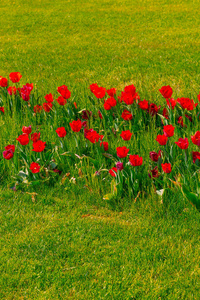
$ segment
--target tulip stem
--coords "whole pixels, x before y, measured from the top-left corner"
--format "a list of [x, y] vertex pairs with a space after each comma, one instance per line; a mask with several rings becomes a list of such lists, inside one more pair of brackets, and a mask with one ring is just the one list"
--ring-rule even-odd
[[184, 154], [185, 158], [185, 162], [186, 166], [188, 166], [187, 163], [187, 150], [185, 148]]

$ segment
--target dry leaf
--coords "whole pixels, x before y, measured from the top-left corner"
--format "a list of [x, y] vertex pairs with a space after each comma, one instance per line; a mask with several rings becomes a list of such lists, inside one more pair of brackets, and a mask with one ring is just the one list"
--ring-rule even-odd
[[79, 168], [78, 173], [79, 177], [82, 177], [83, 175], [81, 168]]
[[108, 158], [113, 159], [113, 156], [111, 154], [107, 153], [103, 153], [104, 156]]
[[66, 173], [63, 177], [61, 181], [62, 183], [63, 185], [65, 181], [70, 175], [70, 173]]
[[82, 215], [82, 218], [89, 217], [91, 215], [89, 214], [85, 214], [87, 215]]
[[141, 192], [139, 191], [135, 199], [134, 200], [135, 204]]
[[84, 159], [82, 158], [87, 157], [83, 154], [82, 156], [80, 156], [77, 154], [75, 154], [76, 157], [80, 159]]
[[38, 194], [34, 192], [34, 193], [25, 192], [30, 195], [31, 195], [31, 198], [34, 203], [36, 200], [36, 195], [38, 195]]
[[92, 188], [91, 189], [88, 185], [84, 185], [84, 187], [86, 187], [91, 193], [93, 191]]
[[46, 176], [47, 177], [49, 177], [49, 172], [47, 168], [44, 168]]

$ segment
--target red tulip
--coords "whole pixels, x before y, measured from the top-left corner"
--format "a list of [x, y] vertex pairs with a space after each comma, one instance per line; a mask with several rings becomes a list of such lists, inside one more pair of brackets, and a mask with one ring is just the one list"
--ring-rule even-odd
[[93, 90], [93, 94], [99, 99], [101, 99], [105, 96], [106, 90], [106, 88], [96, 86]]
[[175, 107], [177, 103], [177, 100], [176, 100], [172, 98], [170, 99], [166, 99], [167, 105], [170, 109], [171, 106], [172, 110], [175, 108]]
[[131, 139], [132, 133], [131, 134], [130, 130], [126, 130], [128, 131], [121, 131], [123, 132], [119, 135], [121, 136], [123, 140], [128, 141]]
[[183, 126], [187, 127], [183, 122], [183, 118], [184, 117], [180, 116], [178, 118], [178, 124], [180, 124], [183, 128]]
[[14, 85], [13, 87], [9, 87], [7, 90], [9, 95], [16, 95], [17, 91], [16, 87]]
[[152, 173], [148, 173], [148, 176], [151, 178], [158, 178], [160, 174], [158, 171], [158, 167], [157, 166], [153, 169], [149, 171]]
[[[86, 125], [84, 129], [84, 137], [86, 138], [87, 135], [89, 132], [93, 132], [94, 131], [94, 129], [88, 129]], [[84, 126], [83, 124], [81, 125]], [[83, 122], [82, 122], [83, 123]]]
[[40, 165], [38, 163], [32, 162], [30, 166], [30, 170], [32, 171], [32, 173], [36, 174], [34, 173], [39, 173], [40, 171]]
[[124, 120], [131, 120], [133, 117], [131, 113], [127, 110], [124, 110], [121, 116]]
[[116, 165], [117, 170], [121, 170], [120, 171], [124, 169], [123, 164], [123, 162], [117, 162]]
[[108, 142], [103, 141], [103, 142], [100, 143], [100, 148], [103, 144], [104, 150], [104, 151], [108, 151]]
[[107, 94], [111, 97], [115, 97], [114, 96], [116, 93], [116, 89], [115, 88], [111, 88], [111, 89], [106, 90]]
[[173, 92], [172, 88], [168, 85], [169, 86], [164, 86], [160, 89], [159, 90], [163, 97], [167, 99], [171, 98]]
[[116, 148], [117, 154], [118, 157], [121, 158], [122, 158], [126, 157], [129, 151], [129, 149], [128, 149], [124, 146], [122, 147], [118, 147]]
[[82, 113], [82, 117], [81, 115], [82, 119], [87, 120], [92, 116], [92, 112], [88, 110], [83, 110]]
[[31, 139], [33, 142], [34, 143], [38, 141], [39, 141], [40, 137], [40, 132], [37, 133], [36, 131], [35, 133], [31, 134]]
[[33, 89], [33, 83], [29, 84], [30, 83], [25, 83], [27, 84], [22, 87], [25, 88], [30, 91], [28, 92], [31, 92]]
[[144, 100], [142, 102], [141, 100], [138, 104], [142, 110], [147, 110], [149, 105], [148, 102], [149, 101]]
[[15, 151], [15, 145], [7, 145], [5, 148], [5, 150], [12, 150], [13, 154]]
[[23, 126], [22, 128], [22, 132], [28, 134], [30, 134], [32, 131], [31, 124], [30, 126], [26, 127], [28, 126]]
[[192, 143], [198, 146], [199, 148], [200, 146], [200, 131], [198, 131], [193, 135], [195, 136], [191, 136]]
[[183, 109], [187, 109], [189, 111], [193, 110], [198, 104], [198, 103], [195, 104], [193, 100], [194, 99], [187, 98], [181, 97], [183, 98], [178, 98], [177, 101], [181, 106]]
[[109, 170], [110, 175], [114, 177], [116, 177], [117, 169], [118, 168], [114, 167], [113, 168]]
[[113, 107], [116, 106], [117, 102], [113, 97], [111, 97], [107, 99], [104, 104], [104, 108], [105, 110], [109, 110]]
[[65, 137], [66, 136], [66, 132], [65, 127], [60, 127], [56, 129], [56, 131], [59, 137]]
[[19, 82], [22, 76], [19, 72], [14, 72], [10, 73], [9, 77], [12, 82], [15, 83]]
[[124, 92], [128, 94], [132, 94], [130, 95], [134, 96], [136, 92], [136, 89], [134, 85], [132, 84], [133, 85], [129, 85], [124, 88]]
[[164, 163], [166, 164], [161, 164], [162, 169], [164, 173], [170, 173], [171, 171], [171, 164], [169, 163]]
[[166, 125], [165, 127], [164, 125], [163, 132], [164, 130], [164, 135], [168, 137], [172, 137], [174, 135], [174, 131], [175, 127], [171, 125]]
[[130, 155], [129, 157], [129, 161], [132, 166], [138, 166], [142, 165], [143, 161], [143, 158], [141, 157], [138, 156], [140, 155]]
[[160, 108], [160, 105], [159, 108], [156, 104], [152, 103], [150, 105], [149, 103], [148, 111], [151, 116], [153, 116], [157, 114]]
[[5, 111], [4, 107], [0, 107], [0, 110], [4, 115]]
[[95, 130], [91, 129], [92, 130], [88, 130], [85, 136], [87, 140], [88, 139], [91, 143], [95, 143], [99, 141], [100, 137], [100, 136]]
[[44, 97], [48, 103], [49, 101], [50, 103], [54, 101], [53, 96], [51, 93], [49, 94], [48, 94]]
[[101, 112], [99, 110], [98, 112], [99, 118], [102, 119], [103, 117]]
[[121, 100], [123, 101], [128, 105], [129, 105], [133, 104], [134, 100], [134, 98], [132, 94], [123, 92], [121, 94]]
[[200, 152], [194, 152], [193, 150], [192, 154], [193, 162], [194, 164], [196, 160], [199, 159], [200, 161]]
[[[67, 86], [63, 85], [57, 88], [58, 93], [60, 93], [63, 98], [68, 99], [71, 97], [71, 92], [69, 91]], [[61, 105], [63, 105], [62, 103]]]
[[160, 149], [158, 153], [157, 153], [153, 151], [152, 151], [149, 153], [150, 157], [151, 160], [155, 162], [157, 162], [160, 157], [161, 157], [161, 152], [162, 152]]
[[50, 112], [52, 109], [52, 105], [53, 107], [52, 103], [48, 102], [49, 103], [45, 102], [43, 104], [43, 108], [45, 112]]
[[39, 105], [35, 105], [34, 108], [34, 112], [36, 113], [40, 113], [43, 109], [43, 107]]
[[30, 99], [30, 90], [26, 88], [28, 87], [24, 86], [22, 86], [24, 87], [20, 89], [20, 94], [21, 98], [25, 101], [29, 101]]
[[64, 106], [67, 102], [66, 98], [65, 98], [61, 96], [60, 96], [55, 100], [60, 104], [58, 105]]
[[73, 123], [69, 123], [72, 130], [72, 131], [77, 132], [79, 132], [81, 130], [82, 126], [81, 120], [79, 118], [76, 122], [75, 120], [73, 121], [71, 122]]
[[187, 149], [189, 145], [188, 138], [184, 138], [183, 140], [183, 138], [179, 138], [178, 142], [176, 142], [174, 143], [178, 145], [177, 146], [181, 149]]
[[18, 140], [21, 145], [27, 145], [29, 142], [29, 138], [28, 134], [24, 133], [22, 135], [18, 135], [20, 136], [15, 140]]
[[166, 119], [170, 119], [169, 118], [168, 112], [166, 108], [164, 108], [162, 114]]
[[0, 76], [0, 87], [7, 87], [8, 83], [8, 80], [7, 79]]
[[168, 138], [164, 135], [157, 135], [156, 141], [161, 145], [166, 145]]
[[93, 93], [95, 89], [99, 88], [98, 87], [98, 84], [96, 83], [94, 83], [89, 86], [91, 87], [89, 87], [91, 92]]
[[40, 140], [36, 142], [33, 142], [33, 147], [32, 151], [37, 152], [41, 152], [45, 149], [46, 145], [46, 142], [40, 141]]
[[14, 153], [11, 149], [7, 150], [3, 152], [3, 157], [8, 160], [9, 160], [13, 157]]

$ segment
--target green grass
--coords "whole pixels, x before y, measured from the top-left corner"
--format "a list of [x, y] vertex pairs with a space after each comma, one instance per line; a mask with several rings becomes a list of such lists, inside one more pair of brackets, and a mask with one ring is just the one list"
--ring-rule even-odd
[[[38, 195], [31, 199], [32, 189], [14, 192], [9, 189], [11, 178], [4, 178], [0, 191], [0, 299], [7, 299], [163, 299], [199, 299], [200, 290], [199, 251], [199, 212], [186, 201], [180, 193], [161, 202], [160, 198], [152, 192], [141, 195], [136, 202], [122, 199], [117, 204], [104, 201], [102, 196], [108, 192], [104, 186], [94, 182], [86, 189], [83, 183], [76, 185], [67, 182], [65, 186], [57, 184], [53, 187], [42, 186], [35, 190]], [[200, 69], [199, 64], [199, 1], [185, 1], [174, 3], [174, 1], [104, 1], [49, 1], [1, 0], [0, 9], [0, 76], [8, 77], [10, 72], [19, 71], [23, 75], [21, 83], [32, 82], [36, 85], [40, 95], [51, 92], [55, 93], [57, 87], [63, 84], [67, 84], [80, 108], [90, 108], [90, 102], [86, 96], [88, 86], [95, 82], [108, 88], [116, 87], [120, 90], [127, 84], [134, 83], [142, 99], [162, 101], [158, 91], [162, 85], [171, 84], [175, 97], [183, 96], [195, 98], [199, 90]], [[21, 133], [23, 122], [30, 122], [26, 119], [8, 118], [8, 123], [0, 122], [0, 150], [8, 143], [15, 142], [16, 136]], [[142, 150], [146, 160], [151, 146], [157, 148], [154, 131], [139, 137], [149, 150]], [[42, 128], [42, 140], [49, 141], [55, 132], [53, 127], [47, 131]], [[9, 168], [5, 161], [1, 166], [1, 181]]]
[[157, 199], [144, 199], [133, 205], [132, 209], [122, 212], [112, 211], [104, 206], [99, 196], [94, 194], [83, 195], [72, 192], [64, 195], [52, 190], [45, 189], [42, 196], [37, 196], [33, 204], [30, 195], [6, 191], [1, 194], [1, 280], [1, 289], [0, 293], [1, 299], [199, 299], [199, 213], [194, 210], [188, 209], [183, 210], [183, 204], [177, 208], [177, 203], [171, 203], [171, 211]]
[[181, 1], [174, 4], [174, 1], [143, 1], [121, 0], [95, 2], [90, 0], [86, 1], [30, 1], [18, 0], [16, 1], [2, 0], [0, 15], [1, 20], [0, 35], [0, 74], [5, 77], [12, 71], [20, 71], [23, 75], [24, 81], [36, 83], [38, 87], [46, 92], [52, 91], [56, 87], [62, 84], [79, 87], [96, 82], [107, 87], [115, 86], [122, 87], [125, 83], [134, 82], [138, 88], [147, 88], [151, 91], [163, 84], [170, 84], [178, 89], [187, 90], [189, 84], [191, 93], [192, 88], [199, 92], [199, 60], [198, 17], [199, 5], [198, 1]]

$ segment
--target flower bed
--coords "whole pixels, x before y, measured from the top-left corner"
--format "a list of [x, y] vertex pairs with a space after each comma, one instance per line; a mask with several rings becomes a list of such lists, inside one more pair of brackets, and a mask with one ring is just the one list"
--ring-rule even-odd
[[[58, 181], [67, 188], [72, 183], [83, 182], [83, 186], [88, 188], [96, 181], [98, 185], [104, 183], [109, 192], [103, 198], [109, 200], [119, 197], [137, 197], [140, 193], [148, 191], [149, 187], [154, 187], [157, 193], [162, 196], [167, 189], [176, 193], [178, 189], [200, 210], [200, 186], [199, 182], [200, 150], [200, 133], [199, 129], [200, 115], [198, 104], [200, 100], [200, 95], [197, 96], [197, 100], [183, 97], [172, 99], [173, 91], [170, 86], [163, 86], [159, 91], [161, 96], [164, 100], [161, 106], [141, 98], [134, 85], [125, 86], [124, 90], [119, 92], [114, 88], [108, 89], [99, 86], [95, 83], [90, 85], [90, 109], [82, 109], [75, 95], [64, 85], [57, 88], [57, 96], [50, 93], [41, 98], [34, 90], [34, 85], [28, 83], [19, 88], [19, 83], [22, 76], [19, 72], [14, 72], [9, 75], [9, 80], [0, 76], [0, 118], [5, 121], [7, 127], [15, 121], [15, 124], [23, 124], [22, 128], [16, 128], [17, 136], [7, 137], [8, 143], [3, 145], [4, 149], [1, 160], [10, 177], [14, 178], [15, 182], [14, 189], [18, 188], [23, 185], [33, 186], [42, 183], [53, 184]], [[11, 87], [11, 82], [16, 85]]]

